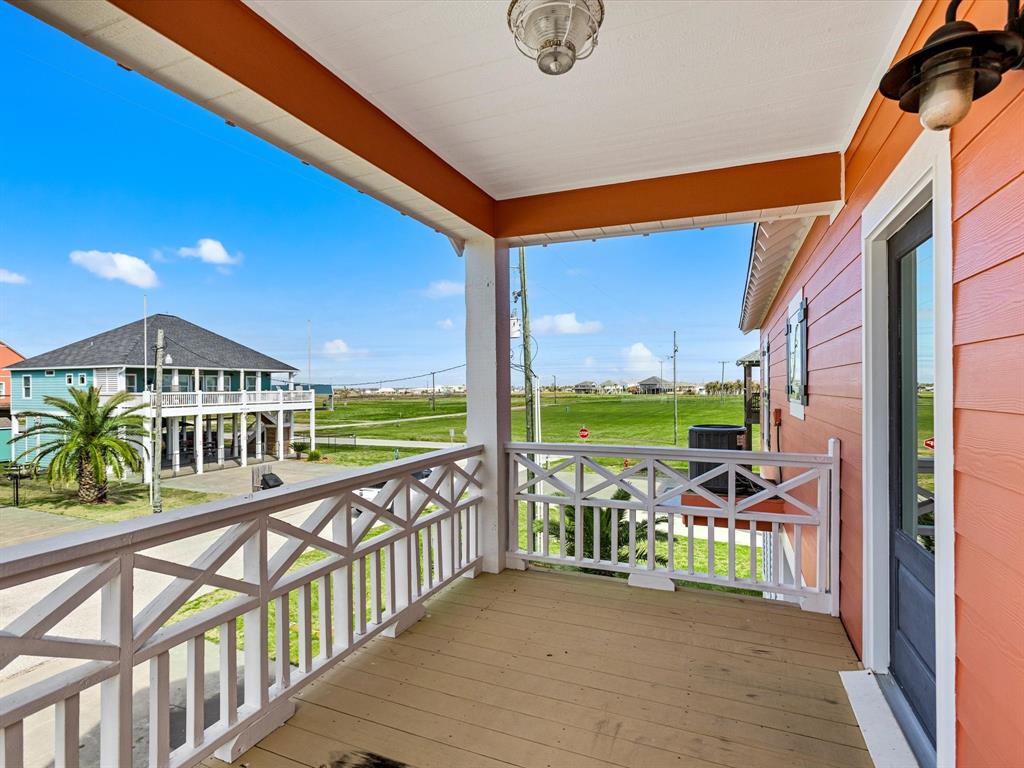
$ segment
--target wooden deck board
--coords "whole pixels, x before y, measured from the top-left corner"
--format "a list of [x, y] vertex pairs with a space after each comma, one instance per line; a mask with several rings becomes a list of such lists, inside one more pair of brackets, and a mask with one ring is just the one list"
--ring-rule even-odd
[[235, 763], [295, 765], [327, 766], [353, 752], [369, 752], [420, 768], [439, 766], [491, 767], [630, 766], [828, 766], [870, 768], [871, 762], [837, 672], [858, 666], [838, 620], [800, 611], [794, 606], [697, 590], [663, 593], [629, 588], [619, 580], [508, 572], [456, 582], [428, 604], [428, 616], [397, 639], [377, 638], [299, 693], [295, 717]]

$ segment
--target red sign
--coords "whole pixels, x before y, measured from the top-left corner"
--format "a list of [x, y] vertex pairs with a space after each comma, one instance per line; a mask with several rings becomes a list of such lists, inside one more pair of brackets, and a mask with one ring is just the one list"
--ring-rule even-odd
[[585, 427], [581, 427], [578, 432], [579, 439], [587, 440], [590, 434], [589, 430]]
[[931, 437], [922, 441], [925, 448], [935, 450], [935, 438]]

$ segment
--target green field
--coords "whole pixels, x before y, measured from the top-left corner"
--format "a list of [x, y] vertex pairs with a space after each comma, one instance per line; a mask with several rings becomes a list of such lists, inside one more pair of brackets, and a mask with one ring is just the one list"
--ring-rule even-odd
[[[580, 442], [577, 433], [585, 425], [590, 431], [589, 443], [601, 444], [652, 445], [673, 445], [673, 405], [671, 397], [630, 395], [614, 396], [573, 396], [559, 395], [557, 402], [546, 392], [542, 402], [542, 437], [545, 442]], [[452, 429], [457, 440], [463, 439], [466, 417], [459, 415], [446, 418], [393, 424], [337, 429], [332, 433], [391, 439], [448, 441]], [[679, 401], [679, 445], [685, 446], [688, 426], [699, 424], [729, 424], [740, 425], [744, 422], [742, 397], [710, 397], [680, 396]], [[512, 412], [512, 431], [514, 440], [525, 440], [525, 412], [520, 409]], [[759, 428], [754, 426], [754, 445], [759, 446]]]

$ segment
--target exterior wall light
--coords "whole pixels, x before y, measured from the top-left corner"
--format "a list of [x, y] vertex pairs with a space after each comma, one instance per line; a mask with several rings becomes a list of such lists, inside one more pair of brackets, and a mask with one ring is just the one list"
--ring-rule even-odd
[[549, 75], [559, 75], [568, 72], [576, 62], [590, 56], [598, 43], [598, 32], [604, 18], [604, 0], [512, 0], [508, 8], [507, 23], [519, 51], [536, 62], [542, 72]]
[[1021, 16], [1019, 0], [1008, 0], [1008, 18], [1005, 30], [979, 31], [971, 22], [955, 20], [960, 0], [951, 0], [947, 8], [945, 24], [931, 34], [922, 48], [896, 63], [881, 79], [879, 90], [884, 97], [898, 101], [902, 111], [919, 114], [922, 125], [928, 130], [946, 130], [961, 121], [969, 111], [971, 103], [995, 89], [1001, 81], [1003, 74], [1011, 69], [1024, 67], [1024, 20]]

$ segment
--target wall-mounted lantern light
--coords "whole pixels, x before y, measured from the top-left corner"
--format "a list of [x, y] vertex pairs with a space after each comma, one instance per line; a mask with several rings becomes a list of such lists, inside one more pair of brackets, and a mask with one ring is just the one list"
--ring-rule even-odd
[[1021, 15], [1020, 0], [1007, 0], [1008, 18], [1005, 29], [980, 31], [971, 22], [955, 20], [960, 0], [951, 0], [947, 8], [945, 24], [931, 34], [922, 48], [894, 64], [881, 80], [879, 90], [884, 97], [896, 100], [903, 111], [919, 114], [922, 125], [929, 130], [945, 130], [960, 122], [968, 113], [972, 102], [995, 89], [1001, 81], [1003, 74], [1011, 69], [1024, 67], [1024, 19]]

